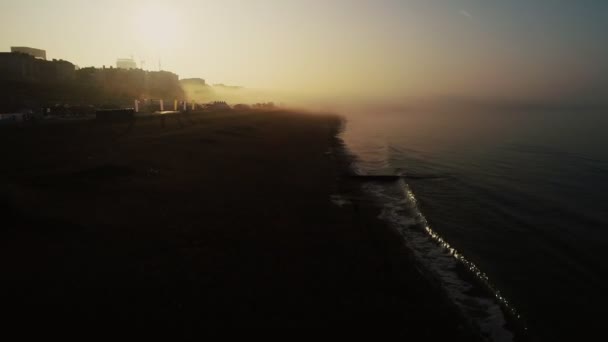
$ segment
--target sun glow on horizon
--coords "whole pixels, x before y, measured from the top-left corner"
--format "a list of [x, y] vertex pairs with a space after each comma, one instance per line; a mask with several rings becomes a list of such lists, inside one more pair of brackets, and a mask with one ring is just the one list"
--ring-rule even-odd
[[608, 2], [561, 2], [551, 5], [521, 0], [491, 2], [410, 0], [406, 1], [298, 0], [119, 0], [78, 1], [73, 0], [0, 0], [0, 51], [6, 51], [12, 46], [29, 46], [46, 50], [50, 58], [64, 59], [83, 67], [113, 65], [118, 58], [132, 57], [140, 67], [150, 70], [161, 69], [174, 72], [183, 78], [200, 77], [212, 82], [301, 94], [308, 96], [390, 98], [400, 101], [404, 98], [465, 97], [527, 101], [561, 101], [567, 97], [579, 101], [608, 102], [608, 46], [605, 42]]

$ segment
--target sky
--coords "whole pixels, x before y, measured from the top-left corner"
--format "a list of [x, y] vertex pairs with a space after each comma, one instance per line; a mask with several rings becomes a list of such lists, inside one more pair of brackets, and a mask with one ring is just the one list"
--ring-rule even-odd
[[209, 82], [311, 94], [392, 98], [460, 97], [521, 101], [558, 101], [589, 102], [608, 101], [608, 1], [602, 0], [339, 0], [131, 0], [1, 0], [0, 5], [0, 51], [9, 51], [10, 46], [28, 46], [45, 49], [49, 58], [66, 59], [81, 67], [114, 65], [117, 58], [132, 57], [147, 70], [172, 70], [183, 78], [201, 77]]

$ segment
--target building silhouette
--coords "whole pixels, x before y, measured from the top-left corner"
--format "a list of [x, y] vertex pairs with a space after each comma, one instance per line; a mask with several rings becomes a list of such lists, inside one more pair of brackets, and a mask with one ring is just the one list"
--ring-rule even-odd
[[[92, 88], [96, 89], [95, 95], [102, 96], [107, 99], [112, 99], [120, 102], [131, 103], [133, 99], [153, 98], [160, 99], [180, 99], [184, 98], [184, 94], [180, 84], [178, 75], [165, 71], [146, 71], [139, 69], [103, 68], [96, 68], [90, 67], [80, 69], [76, 71], [76, 84], [83, 89]], [[102, 99], [90, 99], [94, 103]]]
[[46, 51], [44, 50], [34, 48], [26, 47], [11, 47], [11, 52], [16, 53], [20, 53], [29, 55], [34, 57], [38, 59], [46, 60]]
[[76, 67], [72, 63], [61, 60], [56, 60], [48, 61], [44, 59], [35, 57], [29, 54], [18, 52], [13, 52], [9, 53], [0, 53], [0, 80], [19, 82], [42, 83], [60, 83], [73, 80]]
[[62, 60], [45, 60], [42, 54], [34, 51], [33, 53], [15, 52], [0, 52], [0, 110], [19, 110], [23, 108], [37, 108], [59, 104], [82, 105], [102, 105], [111, 104], [119, 106], [132, 105], [134, 99], [176, 99], [183, 100], [185, 96], [177, 74], [165, 71], [146, 71], [135, 68], [96, 68], [92, 67], [78, 68], [72, 63]]
[[120, 69], [137, 69], [137, 67], [136, 62], [132, 59], [118, 59], [116, 63], [116, 67]]

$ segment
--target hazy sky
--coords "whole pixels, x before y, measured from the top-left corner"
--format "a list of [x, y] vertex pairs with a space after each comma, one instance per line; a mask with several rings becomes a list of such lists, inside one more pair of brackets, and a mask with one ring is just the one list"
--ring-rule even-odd
[[1, 0], [0, 5], [0, 51], [8, 51], [11, 45], [24, 45], [46, 49], [49, 57], [66, 59], [82, 67], [91, 66], [114, 65], [117, 58], [133, 56], [138, 62], [145, 59], [145, 69], [157, 70], [160, 59], [163, 69], [176, 72], [182, 77], [202, 77], [211, 82], [314, 93], [407, 97], [430, 96], [471, 96], [513, 99], [552, 99], [568, 97], [595, 100], [608, 95], [608, 0], [448, 0], [442, 1], [420, 0], [217, 0], [129, 1], [97, 0]]

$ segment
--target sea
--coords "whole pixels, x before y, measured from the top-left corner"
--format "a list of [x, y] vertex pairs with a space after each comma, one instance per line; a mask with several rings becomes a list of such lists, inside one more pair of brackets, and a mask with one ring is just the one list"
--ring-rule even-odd
[[422, 272], [439, 284], [467, 318], [477, 326], [489, 341], [511, 341], [523, 334], [526, 339], [544, 341], [580, 340], [598, 333], [601, 341], [606, 337], [604, 331], [608, 285], [608, 111], [576, 108], [489, 110], [418, 110], [369, 108], [344, 112], [347, 121], [342, 137], [349, 152], [356, 157], [355, 168], [360, 175], [401, 175], [397, 182], [365, 182], [363, 186], [383, 207], [380, 217], [400, 232], [406, 245], [413, 251]]

